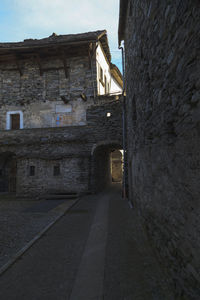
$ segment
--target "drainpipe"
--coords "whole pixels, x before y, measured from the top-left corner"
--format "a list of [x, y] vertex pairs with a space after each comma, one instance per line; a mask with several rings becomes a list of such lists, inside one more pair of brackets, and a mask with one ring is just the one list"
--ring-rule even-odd
[[122, 68], [123, 86], [122, 96], [123, 98], [123, 106], [122, 119], [123, 133], [122, 131], [123, 139], [123, 147], [124, 153], [123, 172], [123, 189], [122, 194], [124, 199], [128, 198], [127, 184], [126, 180], [127, 168], [127, 163], [126, 165], [127, 158], [126, 139], [126, 105], [125, 86], [125, 73], [124, 54], [124, 48], [121, 46], [120, 45], [119, 50], [121, 50], [122, 58]]

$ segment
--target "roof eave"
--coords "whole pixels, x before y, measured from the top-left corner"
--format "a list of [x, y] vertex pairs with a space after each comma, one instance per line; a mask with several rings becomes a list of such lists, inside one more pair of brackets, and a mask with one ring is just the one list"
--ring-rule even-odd
[[117, 66], [115, 64], [111, 64], [111, 74], [112, 76], [117, 82], [121, 87], [122, 89], [123, 87], [123, 78], [121, 73]]
[[47, 47], [45, 46], [56, 44], [56, 45], [63, 44], [77, 43], [92, 42], [98, 41], [102, 36], [106, 35], [106, 30], [102, 30], [100, 31], [90, 32], [78, 34], [60, 35], [53, 34], [50, 36], [46, 38], [38, 39], [27, 39], [23, 41], [17, 42], [10, 42], [0, 43], [0, 49], [5, 48], [15, 48], [28, 47], [26, 48], [33, 47], [42, 46]]
[[99, 37], [99, 41], [101, 44], [105, 54], [109, 62], [111, 62], [111, 55], [108, 41], [107, 32], [105, 29], [103, 33], [102, 31], [102, 33]]

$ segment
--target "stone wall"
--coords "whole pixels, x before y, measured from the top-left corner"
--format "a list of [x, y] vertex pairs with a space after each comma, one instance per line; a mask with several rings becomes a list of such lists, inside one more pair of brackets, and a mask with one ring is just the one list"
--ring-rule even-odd
[[[17, 196], [42, 196], [47, 193], [55, 191], [73, 191], [80, 192], [95, 191], [94, 186], [100, 177], [104, 178], [104, 182], [100, 184], [101, 188], [105, 185], [106, 179], [109, 179], [109, 166], [110, 168], [109, 159], [110, 147], [113, 146], [113, 140], [115, 144], [122, 144], [121, 103], [120, 99], [117, 100], [113, 97], [104, 97], [99, 99], [95, 98], [95, 105], [91, 106], [87, 111], [87, 125], [81, 126], [76, 126], [52, 128], [39, 128], [15, 130], [5, 130], [0, 132], [0, 169], [4, 164], [5, 158], [12, 155], [16, 157], [17, 165], [17, 172], [16, 176], [17, 184]], [[99, 149], [98, 146], [107, 143], [108, 148], [104, 157], [102, 148], [101, 157], [102, 157], [100, 167], [95, 167], [94, 149]], [[60, 175], [55, 176], [53, 170], [56, 165], [60, 165]], [[30, 177], [30, 167], [35, 166], [35, 175]], [[111, 116], [107, 118], [107, 111], [111, 112]], [[97, 180], [92, 181], [93, 176], [97, 176]], [[100, 173], [93, 173], [95, 168]]]
[[98, 141], [108, 141], [112, 142], [112, 140], [116, 140], [121, 142], [122, 136], [122, 101], [120, 97], [116, 99], [115, 96], [105, 97], [98, 97], [95, 100], [95, 104], [87, 109], [86, 117], [88, 126], [92, 126], [96, 128], [94, 134], [98, 135]]
[[127, 116], [128, 138], [128, 156], [130, 196], [134, 206], [139, 211], [153, 246], [158, 250], [157, 252], [165, 269], [170, 274], [175, 291], [175, 299], [200, 299], [200, 207], [199, 203], [200, 187], [200, 60], [200, 2], [196, 0], [153, 1], [147, 0], [130, 0], [126, 17], [125, 47], [126, 55]]
[[[17, 189], [16, 191], [18, 196], [39, 196], [55, 191], [71, 191], [82, 192], [88, 190], [88, 177], [90, 150], [92, 141], [87, 139], [88, 129], [86, 126], [77, 127], [63, 128], [35, 129], [14, 130], [1, 132], [1, 138], [0, 155], [8, 153], [16, 155], [17, 165], [17, 172], [16, 176], [17, 182]], [[54, 176], [53, 172], [54, 166], [58, 165], [60, 166], [60, 176]], [[30, 167], [35, 166], [35, 175], [30, 177]]]
[[[28, 195], [36, 196], [58, 192], [84, 192], [88, 190], [88, 157], [83, 157], [69, 157], [55, 160], [50, 158], [49, 159], [33, 158], [22, 158], [18, 159], [17, 164], [17, 195], [30, 196]], [[55, 165], [60, 167], [60, 174], [55, 177], [54, 170]], [[35, 176], [30, 176], [30, 166], [35, 166]]]
[[[43, 74], [41, 75], [37, 62], [34, 58], [18, 61], [23, 71], [21, 77], [15, 63], [10, 62], [0, 63], [0, 130], [6, 129], [6, 113], [9, 111], [21, 111], [23, 114], [23, 128], [59, 127], [77, 125], [84, 125], [86, 122], [86, 108], [93, 103], [94, 97], [97, 89], [96, 84], [96, 62], [94, 57], [92, 63], [92, 68], [89, 67], [89, 60], [87, 56], [82, 56], [78, 57], [72, 57], [68, 59], [69, 66], [68, 77], [66, 78], [62, 60], [56, 58], [47, 58], [41, 60]], [[79, 95], [83, 93], [87, 96], [86, 103]]]

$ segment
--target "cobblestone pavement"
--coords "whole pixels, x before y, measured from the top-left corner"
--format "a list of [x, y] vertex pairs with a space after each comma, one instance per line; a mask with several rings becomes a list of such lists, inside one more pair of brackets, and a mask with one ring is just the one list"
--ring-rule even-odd
[[[74, 201], [69, 200], [61, 202], [59, 201], [50, 201], [42, 200], [38, 201], [34, 200], [24, 200], [16, 199], [14, 195], [1, 194], [0, 199], [0, 268], [6, 263], [7, 263], [12, 256], [29, 242], [39, 232], [46, 226], [50, 223], [57, 218], [60, 213]], [[48, 210], [49, 204], [51, 209]]]
[[50, 300], [83, 300], [98, 300], [129, 300], [174, 299], [171, 293], [170, 288], [150, 248], [143, 232], [132, 209], [130, 209], [126, 201], [122, 200], [118, 191], [100, 193], [96, 196], [85, 196], [75, 205], [39, 240], [8, 270], [0, 277], [0, 300], [21, 300], [25, 299]]

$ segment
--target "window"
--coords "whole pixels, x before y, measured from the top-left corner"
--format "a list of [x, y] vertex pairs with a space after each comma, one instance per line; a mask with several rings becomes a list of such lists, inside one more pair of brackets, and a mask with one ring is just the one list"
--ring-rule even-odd
[[105, 94], [107, 94], [107, 80], [106, 76], [104, 76], [105, 90]]
[[110, 91], [110, 84], [108, 83], [107, 92], [109, 95]]
[[60, 174], [60, 167], [61, 166], [58, 165], [54, 166], [53, 173], [54, 176], [59, 176]]
[[20, 114], [11, 114], [10, 119], [10, 125], [11, 129], [16, 130], [16, 129], [20, 129]]
[[35, 166], [30, 166], [29, 173], [30, 176], [34, 176], [35, 174]]
[[103, 81], [103, 70], [100, 66], [100, 70], [99, 77], [100, 81], [104, 82]]
[[6, 129], [9, 130], [13, 130], [22, 129], [23, 127], [23, 115], [22, 111], [9, 111], [8, 113], [7, 111], [6, 120]]

